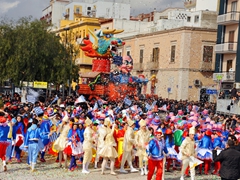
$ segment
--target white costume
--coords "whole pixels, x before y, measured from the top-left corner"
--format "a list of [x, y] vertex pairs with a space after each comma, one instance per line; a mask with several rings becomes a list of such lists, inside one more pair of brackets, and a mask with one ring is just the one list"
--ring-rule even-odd
[[[136, 142], [137, 146], [137, 151], [136, 156], [140, 157], [139, 158], [139, 167], [141, 170], [141, 175], [147, 175], [148, 173], [147, 171], [148, 159], [147, 155], [146, 150], [147, 145], [150, 140], [150, 133], [148, 129], [146, 127], [146, 121], [142, 119], [139, 123], [140, 125], [140, 129], [137, 133], [135, 137]], [[143, 168], [143, 162], [145, 162], [145, 166]], [[145, 128], [146, 130], [142, 129]]]
[[[107, 129], [107, 133], [105, 137], [103, 138], [105, 139], [104, 144], [102, 148], [99, 152], [99, 154], [102, 158], [103, 156], [102, 168], [102, 172], [100, 173], [104, 174], [104, 171], [108, 160], [109, 158], [111, 162], [110, 166], [112, 175], [116, 175], [115, 171], [114, 173], [114, 168], [115, 158], [119, 157], [118, 156], [118, 154], [115, 148], [116, 144], [115, 140], [113, 136], [114, 130], [115, 130], [115, 126], [113, 123], [112, 129], [108, 128]], [[109, 126], [111, 122], [108, 118], [106, 118], [104, 124], [109, 124], [106, 126]]]
[[[53, 145], [53, 149], [54, 149], [59, 152], [59, 159], [60, 167], [62, 166], [61, 163], [62, 161], [63, 151], [66, 147], [68, 142], [67, 138], [69, 130], [70, 130], [70, 127], [68, 123], [69, 119], [69, 118], [66, 114], [62, 120], [62, 123], [60, 124], [58, 129], [58, 133], [60, 133], [60, 135], [54, 143]], [[67, 166], [67, 155], [64, 154], [65, 165], [65, 169]], [[67, 122], [66, 123], [66, 124], [63, 123]]]
[[92, 122], [88, 117], [85, 121], [86, 126], [87, 126], [84, 132], [84, 138], [83, 147], [84, 155], [83, 159], [83, 163], [82, 167], [83, 165], [82, 173], [89, 173], [88, 168], [89, 165], [92, 158], [92, 153], [93, 141], [94, 141], [93, 137], [93, 133], [94, 133], [91, 127], [89, 126], [93, 123]]

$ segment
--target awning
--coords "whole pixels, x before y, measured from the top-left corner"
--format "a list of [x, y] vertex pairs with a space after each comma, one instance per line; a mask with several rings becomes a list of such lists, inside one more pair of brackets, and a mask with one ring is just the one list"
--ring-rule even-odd
[[94, 78], [98, 76], [101, 72], [84, 72], [86, 73], [82, 73], [80, 77], [83, 78]]

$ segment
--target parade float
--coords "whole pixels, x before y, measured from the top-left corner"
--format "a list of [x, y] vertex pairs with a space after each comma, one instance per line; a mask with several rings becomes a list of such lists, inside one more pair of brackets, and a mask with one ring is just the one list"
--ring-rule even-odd
[[[122, 99], [127, 96], [131, 96], [137, 98], [138, 95], [141, 94], [142, 88], [145, 89], [148, 81], [142, 74], [138, 77], [130, 75], [133, 68], [133, 60], [131, 56], [118, 56], [118, 49], [125, 45], [125, 42], [118, 38], [115, 38], [114, 35], [123, 32], [123, 30], [112, 30], [106, 29], [104, 30], [98, 30], [93, 32], [89, 29], [86, 37], [85, 37], [80, 45], [80, 49], [83, 51], [86, 56], [92, 58], [92, 71], [90, 72], [81, 74], [82, 82], [79, 86], [79, 94], [95, 96], [96, 97], [105, 97], [110, 101], [114, 101], [120, 98]], [[115, 65], [115, 68], [111, 69], [111, 65]]]

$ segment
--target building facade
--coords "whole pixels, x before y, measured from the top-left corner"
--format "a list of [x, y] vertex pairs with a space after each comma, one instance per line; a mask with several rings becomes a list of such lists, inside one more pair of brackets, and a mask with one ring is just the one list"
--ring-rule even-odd
[[[212, 79], [212, 75], [214, 70], [215, 58], [214, 49], [216, 37], [216, 29], [182, 27], [170, 30], [166, 30], [150, 33], [132, 36], [123, 38], [126, 43], [125, 48], [118, 50], [124, 55], [130, 54], [134, 60], [133, 71], [133, 75], [140, 76], [138, 75], [143, 75], [150, 80], [147, 89], [147, 93], [150, 94], [153, 90], [156, 95], [166, 98], [177, 99], [200, 100], [201, 93], [201, 89], [206, 88], [214, 88], [215, 84]], [[156, 79], [152, 78], [156, 76]]]
[[84, 17], [90, 17], [106, 19], [112, 18], [117, 19], [124, 19], [129, 20], [130, 18], [130, 0], [51, 0], [49, 6], [42, 11], [42, 16], [41, 20], [45, 20], [50, 24], [54, 25], [54, 29], [58, 29], [60, 26], [60, 22], [61, 20], [65, 20], [78, 21], [79, 18]]
[[79, 66], [80, 70], [80, 73], [87, 72], [92, 70], [92, 58], [86, 57], [81, 49], [80, 51], [80, 45], [83, 39], [87, 34], [89, 29], [94, 32], [96, 30], [100, 29], [100, 26], [99, 19], [95, 18], [91, 18], [83, 17], [79, 18], [79, 21], [77, 21], [61, 20], [60, 29], [56, 32], [60, 37], [61, 40], [63, 44], [67, 45], [71, 45], [71, 51], [73, 52], [72, 57], [73, 62], [74, 64]]
[[215, 48], [216, 55], [216, 59], [215, 70], [216, 74], [214, 74], [214, 80], [217, 81], [221, 80], [221, 90], [227, 90], [232, 89], [235, 82], [239, 90], [240, 88], [240, 38], [239, 34], [240, 28], [239, 17], [240, 6], [240, 2], [235, 0], [221, 0], [220, 3], [219, 14], [217, 20], [218, 26], [217, 41], [216, 50]]

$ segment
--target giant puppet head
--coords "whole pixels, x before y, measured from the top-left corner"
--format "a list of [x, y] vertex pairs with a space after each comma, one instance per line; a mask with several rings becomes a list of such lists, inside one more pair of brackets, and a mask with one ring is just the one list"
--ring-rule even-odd
[[125, 41], [124, 43], [121, 39], [113, 37], [115, 33], [116, 34], [123, 32], [123, 30], [118, 30], [114, 29], [110, 30], [107, 29], [103, 30], [98, 30], [94, 32], [92, 32], [89, 28], [87, 37], [84, 38], [80, 47], [85, 53], [86, 56], [96, 58], [111, 58], [117, 55], [117, 48], [121, 46], [125, 45]]
[[124, 74], [128, 74], [132, 71], [133, 67], [133, 58], [132, 60], [131, 56], [123, 56], [122, 65], [119, 66], [120, 71]]

